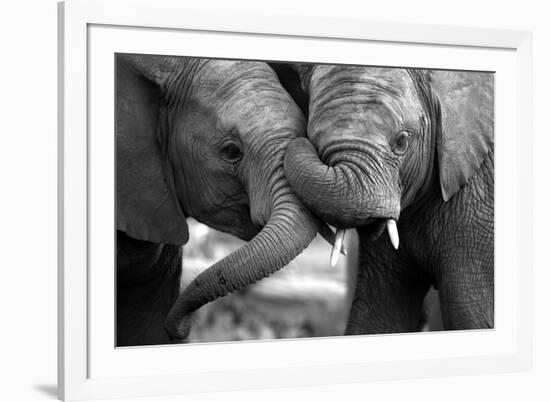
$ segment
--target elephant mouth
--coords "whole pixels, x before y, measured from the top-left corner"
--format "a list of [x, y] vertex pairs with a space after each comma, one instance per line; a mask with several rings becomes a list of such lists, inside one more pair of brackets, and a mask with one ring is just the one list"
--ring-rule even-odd
[[[398, 251], [399, 245], [399, 238], [396, 221], [392, 218], [369, 218], [360, 225], [355, 228], [361, 238], [370, 241], [375, 241], [381, 236], [385, 229], [387, 230], [390, 241], [393, 247]], [[343, 245], [343, 240], [347, 229], [337, 229], [334, 243], [330, 259], [331, 266], [334, 267], [338, 261], [339, 255], [342, 251]]]
[[356, 228], [361, 237], [369, 241], [374, 241], [378, 239], [382, 234], [387, 224], [388, 220], [393, 218], [372, 218], [367, 220], [364, 224]]

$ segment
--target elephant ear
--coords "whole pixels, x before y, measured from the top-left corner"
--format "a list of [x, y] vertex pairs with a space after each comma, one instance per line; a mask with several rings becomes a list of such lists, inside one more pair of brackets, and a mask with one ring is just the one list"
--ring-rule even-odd
[[461, 189], [476, 172], [493, 147], [494, 137], [494, 78], [493, 73], [477, 72], [433, 71], [431, 75], [431, 87], [439, 99], [440, 109], [436, 143], [441, 189], [443, 198], [446, 202]]
[[131, 56], [117, 55], [116, 62], [116, 177], [117, 229], [138, 240], [179, 245], [185, 244], [188, 239], [188, 229], [185, 217], [170, 185], [171, 177], [167, 178], [164, 173], [164, 164], [157, 134], [160, 120], [160, 108], [162, 92], [159, 85], [151, 80], [151, 75], [144, 74], [143, 68]]

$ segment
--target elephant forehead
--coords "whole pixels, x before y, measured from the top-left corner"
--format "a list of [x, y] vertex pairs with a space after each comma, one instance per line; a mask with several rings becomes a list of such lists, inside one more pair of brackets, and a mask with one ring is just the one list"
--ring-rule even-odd
[[205, 95], [209, 94], [212, 95], [220, 96], [227, 92], [233, 92], [245, 86], [250, 86], [269, 83], [272, 85], [276, 77], [267, 64], [260, 62], [237, 61], [227, 60], [208, 60], [194, 79], [194, 86]]
[[347, 135], [353, 135], [361, 133], [394, 133], [405, 125], [404, 121], [390, 104], [381, 103], [376, 105], [371, 104], [367, 107], [360, 105], [353, 105], [340, 113], [336, 113], [332, 116], [326, 113], [320, 116], [316, 112], [309, 121], [309, 129], [318, 133], [325, 132], [330, 132], [332, 136]]
[[296, 135], [300, 132], [305, 134], [305, 119], [299, 109], [290, 100], [286, 101], [274, 100], [258, 99], [254, 97], [247, 98], [245, 97], [234, 102], [223, 105], [218, 116], [220, 126], [231, 130], [235, 130], [243, 135], [250, 133], [279, 131], [283, 130]]
[[261, 136], [262, 133], [271, 133], [280, 132], [293, 137], [305, 133], [305, 119], [299, 109], [291, 102], [258, 102], [253, 99], [244, 98], [231, 102], [226, 102], [222, 105], [209, 103], [201, 99], [195, 99], [189, 102], [179, 122], [179, 129], [184, 130], [193, 137], [197, 137], [201, 141], [208, 140], [209, 137], [213, 138], [217, 135], [223, 135], [229, 133], [238, 134], [244, 142], [250, 137]]
[[423, 109], [412, 78], [405, 69], [351, 66], [323, 66], [315, 71], [310, 82], [310, 87], [312, 94], [312, 118], [309, 125], [325, 125], [327, 120], [331, 120], [333, 125], [345, 129], [371, 129], [375, 127], [393, 130], [401, 126], [412, 126], [416, 128], [419, 124]]
[[410, 77], [406, 69], [402, 68], [339, 65], [316, 65], [311, 75], [311, 84], [312, 88], [319, 87], [330, 90], [330, 86], [347, 85], [353, 86], [368, 83], [376, 83], [382, 86], [388, 91], [403, 91], [403, 86], [409, 85]]
[[287, 113], [293, 103], [289, 95], [284, 91], [272, 69], [264, 62], [253, 62], [218, 60], [210, 60], [201, 70], [194, 79], [193, 90], [195, 100], [201, 101], [224, 111], [229, 110], [234, 114], [234, 109], [244, 108], [243, 113], [260, 111], [269, 109], [270, 113]]

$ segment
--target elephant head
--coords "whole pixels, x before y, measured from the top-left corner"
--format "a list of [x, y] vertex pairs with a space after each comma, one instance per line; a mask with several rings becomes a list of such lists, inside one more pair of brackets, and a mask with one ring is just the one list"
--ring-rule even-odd
[[305, 132], [305, 120], [301, 112], [280, 84], [274, 71], [266, 63], [191, 58], [127, 55], [117, 55], [117, 228], [136, 239], [159, 243], [182, 245], [189, 239], [186, 218], [190, 216], [212, 227], [235, 235], [250, 242], [203, 272], [183, 291], [167, 317], [166, 330], [175, 338], [184, 338], [188, 335], [190, 314], [203, 305], [269, 275], [284, 266], [308, 245], [319, 229], [318, 221], [306, 210], [293, 194], [283, 172], [284, 154], [289, 141]]
[[[493, 79], [490, 73], [325, 65], [296, 65], [294, 77], [285, 70], [281, 80], [291, 81], [296, 77], [309, 98], [308, 138], [298, 138], [292, 141], [285, 157], [285, 173], [295, 192], [309, 209], [324, 220], [340, 229], [356, 227], [368, 228], [375, 239], [387, 224], [394, 247], [398, 248], [398, 236], [395, 223], [404, 209], [412, 205], [433, 188], [439, 188], [441, 197], [447, 202], [473, 176], [493, 146]], [[296, 89], [296, 84], [286, 82], [285, 87]]]

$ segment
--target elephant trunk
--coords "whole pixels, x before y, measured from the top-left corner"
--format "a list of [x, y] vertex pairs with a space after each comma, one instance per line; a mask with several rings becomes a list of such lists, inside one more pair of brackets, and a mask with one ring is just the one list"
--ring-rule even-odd
[[272, 274], [286, 265], [304, 249], [308, 246], [315, 236], [319, 228], [319, 223], [299, 202], [294, 195], [288, 192], [278, 198], [274, 204], [271, 216], [262, 230], [248, 243], [225, 258], [204, 271], [187, 286], [174, 305], [168, 315], [165, 324], [165, 328], [172, 337], [178, 339], [184, 339], [189, 335], [190, 329], [191, 314], [205, 304], [249, 285]]
[[381, 149], [374, 144], [358, 140], [330, 144], [322, 150], [321, 155], [325, 163], [320, 159], [318, 151], [307, 138], [296, 138], [289, 144], [284, 163], [285, 174], [295, 193], [310, 210], [324, 221], [338, 228], [344, 229], [365, 225], [378, 218], [398, 219], [400, 210], [399, 181], [395, 173], [396, 162]]

